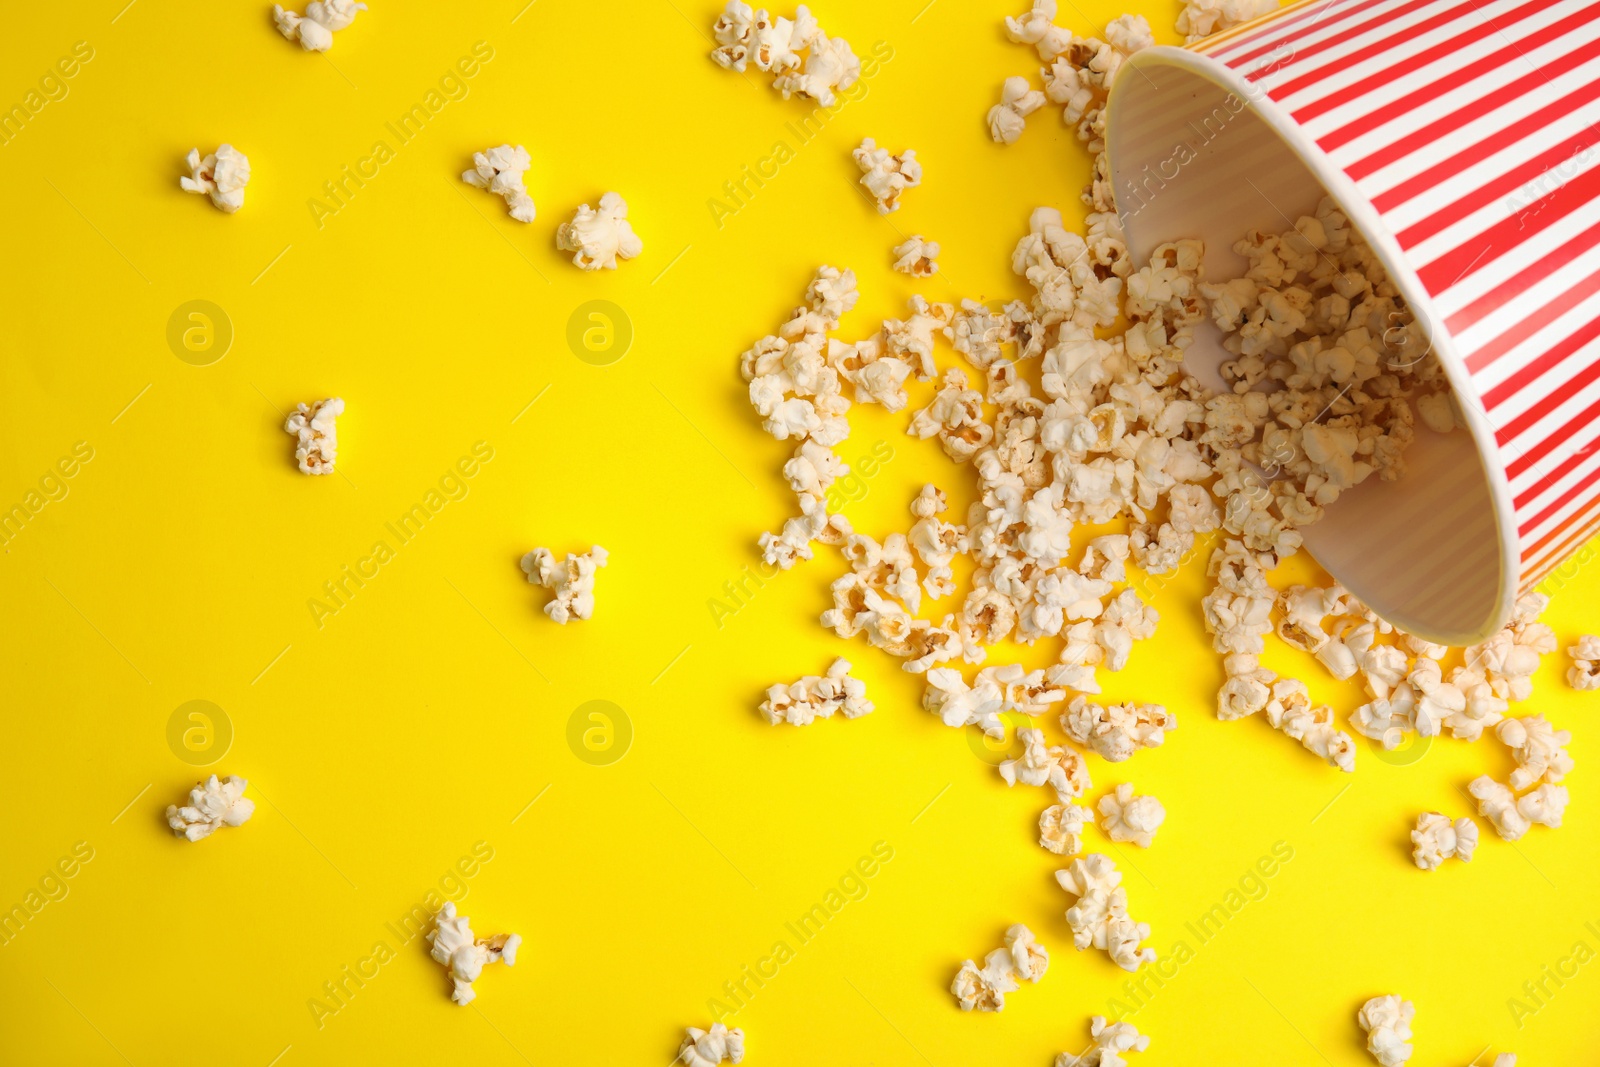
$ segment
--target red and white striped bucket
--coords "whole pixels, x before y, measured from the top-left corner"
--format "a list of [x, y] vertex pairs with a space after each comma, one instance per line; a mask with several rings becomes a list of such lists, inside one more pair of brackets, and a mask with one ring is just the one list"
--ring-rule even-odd
[[[1132, 253], [1143, 258], [1163, 241], [1193, 236], [1206, 240], [1208, 278], [1236, 276], [1245, 264], [1230, 248], [1249, 228], [1282, 232], [1331, 194], [1360, 229], [1433, 339], [1471, 429], [1438, 435], [1420, 428], [1406, 477], [1388, 484], [1373, 478], [1339, 500], [1306, 534], [1307, 547], [1326, 569], [1387, 619], [1409, 631], [1454, 645], [1478, 641], [1502, 626], [1514, 601], [1600, 530], [1600, 133], [1600, 0], [1308, 0], [1191, 47], [1142, 50], [1124, 65], [1111, 94], [1107, 121], [1110, 170]], [[1224, 358], [1213, 336], [1196, 343], [1191, 361]]]

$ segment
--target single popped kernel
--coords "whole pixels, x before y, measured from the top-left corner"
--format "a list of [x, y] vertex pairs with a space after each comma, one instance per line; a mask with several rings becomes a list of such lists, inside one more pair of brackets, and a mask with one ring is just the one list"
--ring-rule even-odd
[[584, 620], [591, 618], [594, 606], [594, 587], [596, 571], [608, 563], [608, 553], [603, 547], [596, 545], [583, 555], [569, 554], [565, 561], [558, 560], [550, 550], [540, 547], [524, 555], [520, 564], [529, 581], [550, 591], [554, 596], [542, 609], [550, 618], [562, 625], [573, 619]]
[[1589, 635], [1582, 635], [1574, 645], [1568, 647], [1567, 653], [1573, 662], [1566, 676], [1569, 687], [1584, 691], [1600, 689], [1600, 637]]
[[999, 144], [1011, 144], [1017, 142], [1024, 130], [1027, 117], [1044, 106], [1048, 101], [1046, 94], [1031, 87], [1025, 78], [1013, 75], [1003, 82], [1000, 102], [993, 106], [986, 117], [991, 139]]
[[214, 206], [225, 213], [232, 214], [243, 206], [245, 188], [252, 176], [248, 158], [230, 145], [222, 144], [215, 152], [202, 157], [197, 149], [191, 149], [185, 161], [190, 171], [190, 176], [180, 178], [180, 188], [189, 192], [208, 195]]
[[327, 52], [331, 47], [334, 33], [348, 27], [354, 20], [358, 12], [367, 10], [367, 4], [351, 0], [311, 0], [303, 16], [285, 9], [280, 5], [274, 5], [273, 11], [276, 28], [287, 40], [299, 42], [305, 51]]
[[724, 1062], [738, 1064], [744, 1057], [744, 1034], [741, 1028], [728, 1029], [723, 1023], [715, 1023], [707, 1030], [689, 1027], [679, 1049], [678, 1058], [687, 1067], [716, 1067]]
[[[1054, 1061], [1054, 1067], [1127, 1067], [1122, 1053], [1145, 1051], [1150, 1043], [1150, 1037], [1139, 1033], [1133, 1024], [1125, 1021], [1109, 1024], [1105, 1016], [1091, 1016], [1091, 1046], [1081, 1054], [1059, 1053]], [[1048, 3], [1053, 7], [1054, 0], [1036, 0]]]
[[254, 802], [242, 796], [248, 784], [246, 779], [233, 775], [220, 779], [213, 774], [190, 790], [188, 805], [169, 805], [166, 811], [167, 822], [175, 834], [193, 842], [204, 838], [224, 826], [237, 827], [248, 821], [254, 811]]
[[1039, 842], [1042, 847], [1055, 854], [1071, 856], [1081, 852], [1083, 847], [1081, 836], [1084, 826], [1094, 822], [1094, 814], [1087, 808], [1072, 804], [1062, 803], [1047, 807], [1041, 814], [1039, 820]]
[[531, 223], [536, 217], [536, 206], [525, 188], [523, 175], [532, 167], [531, 156], [523, 146], [508, 144], [473, 154], [474, 168], [463, 173], [462, 178], [467, 184], [490, 191], [505, 200], [511, 217], [523, 223]]
[[318, 401], [310, 405], [301, 402], [285, 422], [285, 431], [296, 436], [295, 458], [300, 472], [312, 475], [325, 475], [333, 472], [337, 454], [337, 436], [336, 419], [346, 411], [343, 399], [335, 397]]
[[521, 940], [518, 934], [503, 934], [485, 939], [476, 939], [467, 917], [457, 915], [455, 904], [447, 901], [436, 917], [436, 926], [426, 936], [432, 958], [449, 969], [452, 982], [452, 1001], [463, 1006], [471, 1003], [477, 995], [472, 986], [486, 964], [502, 961], [513, 967]]
[[1478, 827], [1470, 818], [1462, 817], [1453, 822], [1438, 812], [1429, 812], [1418, 816], [1415, 829], [1410, 833], [1414, 846], [1412, 855], [1415, 865], [1422, 870], [1435, 870], [1447, 859], [1454, 857], [1469, 862], [1478, 842]]
[[875, 705], [865, 697], [865, 684], [849, 675], [851, 664], [843, 658], [837, 658], [824, 676], [807, 676], [787, 686], [779, 684], [769, 688], [759, 710], [770, 724], [785, 723], [800, 726], [806, 725], [818, 718], [828, 719], [838, 710], [846, 719], [853, 719], [871, 712]]
[[582, 204], [571, 221], [561, 224], [557, 232], [557, 249], [574, 252], [573, 263], [585, 271], [617, 268], [619, 258], [625, 260], [634, 258], [642, 252], [642, 240], [634, 233], [627, 218], [628, 208], [622, 197], [614, 192], [607, 192], [600, 198], [598, 210]]
[[938, 273], [939, 269], [937, 258], [940, 253], [940, 247], [938, 243], [925, 240], [922, 235], [916, 234], [894, 248], [892, 253], [895, 258], [893, 269], [901, 273], [924, 279], [929, 278]]
[[1100, 827], [1113, 842], [1129, 842], [1143, 848], [1149, 848], [1166, 815], [1164, 807], [1156, 797], [1147, 795], [1135, 796], [1131, 783], [1118, 784], [1115, 791], [1102, 797], [1097, 805], [1100, 815]]
[[1408, 1043], [1412, 1036], [1410, 1026], [1415, 1013], [1413, 1003], [1396, 995], [1374, 997], [1363, 1005], [1358, 1014], [1358, 1022], [1367, 1035], [1367, 1049], [1382, 1067], [1403, 1067], [1412, 1054], [1412, 1046]]
[[919, 186], [922, 180], [922, 169], [914, 150], [908, 149], [897, 156], [878, 146], [872, 138], [866, 138], [852, 154], [862, 174], [861, 183], [873, 197], [879, 214], [889, 214], [899, 209], [901, 197], [905, 190]]

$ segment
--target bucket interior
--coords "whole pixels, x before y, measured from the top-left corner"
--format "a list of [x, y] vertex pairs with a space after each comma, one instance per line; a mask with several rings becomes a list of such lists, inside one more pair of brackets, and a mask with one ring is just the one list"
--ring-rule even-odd
[[[1310, 166], [1245, 98], [1204, 74], [1158, 54], [1177, 50], [1158, 49], [1136, 56], [1120, 75], [1111, 98], [1107, 139], [1114, 186], [1131, 253], [1141, 264], [1161, 242], [1194, 237], [1205, 241], [1205, 278], [1219, 280], [1241, 275], [1248, 263], [1231, 248], [1250, 229], [1287, 232], [1329, 192]], [[1327, 508], [1324, 519], [1303, 531], [1307, 549], [1332, 576], [1395, 626], [1430, 640], [1457, 645], [1478, 642], [1499, 627], [1508, 611], [1503, 544], [1492, 485], [1478, 440], [1489, 433], [1482, 425], [1438, 435], [1418, 421], [1416, 443], [1405, 453], [1409, 473], [1394, 483], [1372, 477]], [[1217, 367], [1231, 357], [1221, 345], [1221, 333], [1207, 321], [1186, 354], [1186, 367], [1209, 386], [1225, 388]], [[1391, 273], [1418, 317], [1430, 314], [1415, 283], [1396, 275], [1390, 262]], [[1358, 211], [1348, 213], [1371, 243]]]

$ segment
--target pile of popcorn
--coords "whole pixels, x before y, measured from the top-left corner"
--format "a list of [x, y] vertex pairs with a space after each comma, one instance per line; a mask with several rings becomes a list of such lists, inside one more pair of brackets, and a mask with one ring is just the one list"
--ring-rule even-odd
[[951, 991], [963, 1011], [999, 1012], [1004, 1009], [1004, 994], [1019, 990], [1018, 979], [1037, 983], [1049, 966], [1049, 954], [1025, 925], [1015, 924], [1008, 928], [1004, 936], [1004, 946], [989, 953], [981, 968], [971, 958], [963, 962], [951, 986]]

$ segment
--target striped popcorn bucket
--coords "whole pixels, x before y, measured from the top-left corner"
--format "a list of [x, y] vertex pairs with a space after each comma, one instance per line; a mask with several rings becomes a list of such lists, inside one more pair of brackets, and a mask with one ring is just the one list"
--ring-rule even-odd
[[[1392, 483], [1373, 478], [1337, 501], [1306, 533], [1306, 546], [1327, 571], [1396, 626], [1442, 643], [1472, 644], [1503, 626], [1513, 603], [1600, 529], [1600, 219], [1600, 2], [1579, 0], [1309, 0], [1188, 48], [1155, 47], [1136, 54], [1117, 75], [1107, 114], [1110, 174], [1132, 253], [1142, 259], [1162, 242], [1188, 236], [1206, 240], [1208, 278], [1236, 276], [1245, 264], [1230, 248], [1249, 228], [1283, 232], [1330, 194], [1368, 241], [1429, 334], [1469, 425], [1445, 436], [1419, 428], [1406, 476]], [[1226, 357], [1217, 334], [1205, 333], [1187, 354], [1192, 371], [1204, 377]]]

